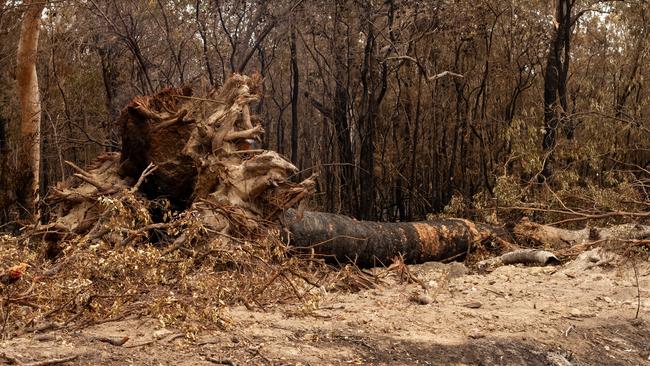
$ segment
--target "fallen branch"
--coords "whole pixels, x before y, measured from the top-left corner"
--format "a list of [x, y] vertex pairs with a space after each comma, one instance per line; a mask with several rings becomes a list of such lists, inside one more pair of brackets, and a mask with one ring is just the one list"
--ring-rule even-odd
[[10, 366], [12, 364], [20, 366], [45, 366], [52, 365], [61, 364], [73, 361], [77, 359], [80, 355], [75, 355], [67, 357], [61, 358], [54, 358], [35, 362], [25, 363], [22, 362], [16, 358], [5, 353], [0, 354], [0, 358], [5, 359]]
[[125, 336], [121, 337], [116, 337], [98, 336], [94, 336], [90, 339], [106, 343], [108, 343], [114, 346], [121, 346], [129, 340], [129, 337]]
[[52, 359], [35, 362], [24, 364], [24, 366], [43, 366], [59, 364], [70, 362], [75, 360], [80, 356], [78, 355], [74, 355], [72, 356], [61, 358], [54, 358]]
[[152, 163], [149, 163], [149, 164], [141, 174], [137, 182], [136, 183], [130, 190], [131, 193], [135, 193], [139, 188], [142, 184], [146, 178], [148, 176], [157, 170], [157, 166]]
[[642, 240], [650, 237], [650, 226], [634, 224], [622, 224], [604, 228], [598, 227], [586, 227], [582, 229], [575, 230], [563, 229], [548, 225], [537, 224], [526, 219], [524, 219], [514, 227], [514, 232], [516, 236], [527, 240], [533, 240], [547, 247], [566, 247], [598, 241], [617, 240], [627, 241]]

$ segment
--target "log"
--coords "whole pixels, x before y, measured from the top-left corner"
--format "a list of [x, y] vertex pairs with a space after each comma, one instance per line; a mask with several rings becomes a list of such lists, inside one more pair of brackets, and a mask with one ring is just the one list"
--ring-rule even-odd
[[483, 243], [491, 240], [500, 244], [510, 245], [511, 239], [509, 234], [502, 228], [461, 219], [452, 219], [418, 222], [387, 223], [366, 221], [360, 221], [341, 215], [309, 211], [300, 213], [295, 210], [288, 210], [282, 219], [286, 229], [284, 239], [296, 253], [321, 255], [330, 262], [352, 262], [361, 267], [369, 267], [389, 264], [397, 256], [402, 256], [405, 263], [420, 263], [430, 261], [439, 261], [464, 257], [474, 244]]
[[547, 251], [535, 249], [521, 249], [506, 253], [500, 256], [492, 258], [479, 262], [477, 266], [480, 269], [484, 269], [497, 267], [503, 265], [523, 264], [530, 265], [542, 266], [559, 264], [560, 260], [552, 253]]
[[586, 227], [582, 229], [573, 230], [535, 223], [525, 218], [514, 227], [514, 233], [516, 237], [548, 247], [561, 248], [565, 248], [580, 245], [611, 240], [625, 241], [642, 240], [650, 237], [650, 226], [646, 225], [630, 223], [626, 224], [621, 224], [608, 227]]

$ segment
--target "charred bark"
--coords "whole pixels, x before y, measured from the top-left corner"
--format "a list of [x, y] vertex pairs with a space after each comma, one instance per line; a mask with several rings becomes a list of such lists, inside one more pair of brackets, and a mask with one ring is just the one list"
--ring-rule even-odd
[[[575, 0], [557, 0], [555, 14], [555, 27], [548, 52], [544, 77], [544, 91], [543, 95], [544, 103], [544, 134], [542, 146], [545, 151], [550, 151], [557, 145], [558, 131], [562, 126], [567, 139], [573, 139], [574, 127], [573, 122], [569, 114], [567, 87], [571, 48], [571, 36], [573, 25], [584, 12], [572, 16]], [[552, 173], [552, 164], [554, 157], [551, 151], [548, 157], [544, 162], [541, 177], [549, 177]]]
[[290, 54], [291, 84], [291, 160], [293, 164], [298, 164], [298, 113], [299, 91], [299, 74], [297, 58], [296, 35], [295, 27], [292, 24], [290, 35]]
[[418, 263], [463, 257], [470, 250], [472, 245], [491, 240], [499, 243], [510, 242], [510, 235], [501, 228], [460, 219], [453, 219], [422, 222], [388, 223], [355, 220], [346, 216], [319, 212], [308, 212], [300, 213], [290, 209], [283, 219], [290, 235], [284, 239], [299, 253], [304, 254], [312, 253], [323, 256], [329, 262], [353, 262], [363, 267], [387, 265], [397, 256], [403, 256], [405, 263]]

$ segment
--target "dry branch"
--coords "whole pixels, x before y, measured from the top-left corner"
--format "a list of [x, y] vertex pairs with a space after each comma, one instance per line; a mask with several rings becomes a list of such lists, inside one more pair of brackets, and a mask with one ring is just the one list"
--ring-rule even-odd
[[515, 236], [527, 240], [532, 240], [538, 243], [546, 246], [564, 248], [564, 247], [584, 244], [595, 242], [611, 240], [641, 240], [650, 237], [650, 226], [637, 224], [626, 224], [616, 225], [609, 227], [587, 227], [576, 230], [564, 229], [553, 226], [538, 224], [525, 219], [515, 226], [514, 230]]

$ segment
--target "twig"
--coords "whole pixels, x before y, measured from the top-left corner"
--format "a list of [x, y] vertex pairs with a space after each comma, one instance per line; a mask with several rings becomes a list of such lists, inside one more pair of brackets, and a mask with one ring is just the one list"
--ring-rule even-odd
[[641, 303], [640, 290], [638, 274], [638, 270], [635, 261], [632, 262], [633, 270], [635, 275], [637, 292], [637, 307], [635, 317], [634, 319], [638, 319]]
[[611, 211], [613, 212], [608, 212], [600, 214], [596, 214], [592, 215], [586, 214], [585, 213], [583, 217], [579, 217], [562, 220], [555, 222], [548, 224], [554, 226], [570, 222], [582, 221], [594, 219], [600, 219], [604, 218], [621, 216], [626, 217], [650, 217], [650, 212], [633, 212], [615, 211]]
[[80, 356], [78, 355], [74, 355], [72, 356], [61, 358], [55, 358], [41, 361], [22, 364], [24, 366], [43, 366], [59, 364], [66, 363], [75, 360]]
[[144, 181], [146, 177], [153, 173], [157, 168], [157, 166], [152, 163], [149, 163], [149, 164], [141, 174], [137, 182], [130, 190], [131, 193], [135, 193], [139, 188]]
[[161, 253], [161, 256], [165, 256], [173, 252], [178, 249], [185, 244], [187, 237], [185, 233], [183, 233], [177, 238], [176, 238], [172, 245]]
[[175, 333], [177, 334], [173, 334], [166, 339], [166, 342], [169, 343], [173, 342], [176, 339], [182, 337], [186, 336], [185, 335], [184, 333]]
[[233, 360], [226, 358], [215, 358], [210, 356], [206, 356], [206, 360], [212, 362], [216, 364], [225, 365], [236, 366], [236, 364]]
[[46, 360], [35, 362], [24, 364], [24, 366], [42, 366], [60, 364], [72, 361], [78, 358], [79, 356], [77, 355], [73, 355], [75, 356], [71, 356], [63, 358], [57, 358]]
[[114, 346], [121, 346], [129, 340], [129, 337], [126, 336], [122, 337], [113, 337], [99, 336], [95, 336], [90, 339], [106, 343], [108, 343]]
[[428, 78], [429, 81], [434, 81], [443, 77], [447, 76], [451, 76], [460, 78], [464, 78], [465, 77], [461, 74], [456, 73], [449, 71], [444, 71], [442, 72], [437, 74], [429, 77]]
[[575, 327], [573, 324], [569, 326], [565, 332], [565, 337], [568, 337], [569, 333], [576, 328]]
[[168, 229], [171, 225], [168, 223], [153, 223], [155, 224], [150, 224], [140, 228], [136, 230], [127, 230], [129, 236], [122, 241], [120, 245], [123, 247], [130, 243], [132, 241], [140, 234], [147, 231], [155, 229]]

